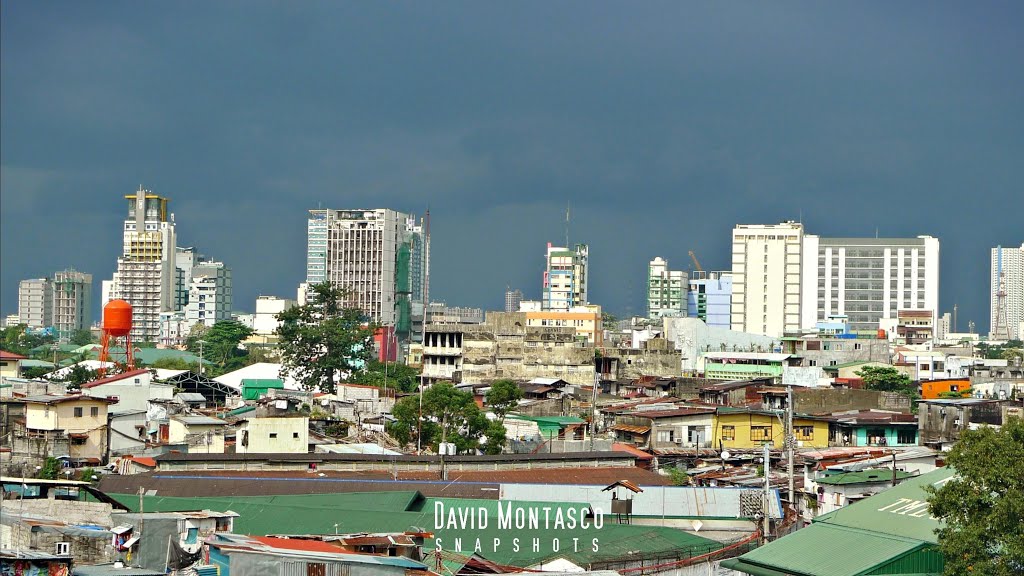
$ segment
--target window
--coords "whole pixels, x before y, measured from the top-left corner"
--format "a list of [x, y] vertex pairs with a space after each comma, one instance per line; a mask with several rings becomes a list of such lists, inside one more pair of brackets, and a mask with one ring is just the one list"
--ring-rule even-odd
[[897, 431], [897, 442], [900, 444], [917, 444], [917, 429], [901, 429]]
[[299, 433], [297, 432], [293, 432], [293, 439], [298, 439], [299, 437]]
[[814, 426], [794, 426], [793, 430], [795, 439], [799, 441], [812, 441], [814, 434]]
[[271, 432], [273, 433], [269, 433], [269, 438], [272, 439], [276, 439], [277, 437], [277, 433]]
[[90, 416], [93, 417], [98, 417], [99, 415], [99, 408], [97, 407], [91, 407], [90, 410]]
[[79, 418], [83, 416], [83, 408], [81, 407], [75, 407], [74, 410], [74, 417]]
[[308, 563], [306, 567], [307, 576], [326, 576], [326, 563]]
[[809, 366], [812, 367], [816, 366], [817, 364], [816, 360], [809, 360]]
[[78, 446], [85, 445], [87, 441], [87, 437], [77, 436], [71, 438], [71, 445]]
[[722, 434], [722, 440], [735, 440], [735, 426], [729, 425], [722, 427], [721, 436]]
[[868, 445], [875, 446], [883, 446], [887, 444], [885, 429], [868, 429], [866, 432], [868, 443]]
[[750, 437], [751, 441], [771, 441], [771, 426], [752, 426], [750, 430]]

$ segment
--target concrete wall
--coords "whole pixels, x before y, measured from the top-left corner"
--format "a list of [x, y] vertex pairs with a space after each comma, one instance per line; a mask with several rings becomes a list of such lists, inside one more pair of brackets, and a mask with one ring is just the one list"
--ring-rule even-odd
[[[308, 418], [302, 417], [297, 418], [289, 417], [287, 418], [256, 418], [248, 420], [237, 428], [235, 452], [241, 454], [248, 453], [308, 453]], [[248, 432], [247, 446], [243, 446], [243, 435]]]
[[808, 414], [820, 414], [841, 411], [879, 409], [883, 410], [910, 411], [911, 401], [907, 396], [892, 392], [882, 392], [869, 390], [822, 388], [796, 388], [794, 392], [794, 407], [796, 412]]
[[82, 391], [84, 395], [100, 398], [116, 397], [120, 400], [114, 405], [120, 410], [147, 410], [149, 400], [162, 399], [171, 400], [174, 395], [174, 386], [159, 384], [150, 382], [152, 377], [150, 373], [146, 373], [134, 377], [91, 388], [84, 388]]
[[[450, 471], [494, 471], [540, 469], [634, 467], [634, 460], [626, 458], [588, 458], [581, 460], [566, 459], [562, 460], [487, 461], [472, 460], [462, 461], [448, 461], [446, 467]], [[277, 471], [297, 470], [306, 471], [310, 468], [306, 461], [226, 460], [158, 461], [158, 471], [217, 470]], [[332, 460], [326, 457], [316, 463], [319, 471], [339, 471], [440, 472], [440, 465], [439, 461], [425, 462]]]
[[682, 371], [687, 374], [698, 369], [698, 361], [706, 351], [757, 351], [758, 347], [764, 350], [770, 350], [781, 343], [778, 338], [756, 334], [734, 331], [726, 328], [710, 326], [696, 318], [664, 318], [663, 322], [665, 338], [675, 343], [675, 348], [681, 352]]

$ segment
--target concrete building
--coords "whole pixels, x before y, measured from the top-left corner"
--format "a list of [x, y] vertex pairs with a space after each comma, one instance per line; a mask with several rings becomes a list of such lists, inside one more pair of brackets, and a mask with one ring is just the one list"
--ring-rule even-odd
[[361, 210], [333, 210], [317, 209], [309, 211], [308, 225], [306, 286], [328, 281], [334, 285], [351, 291], [349, 304], [361, 309], [374, 321], [386, 325], [394, 325], [401, 340], [406, 341], [411, 334], [411, 302], [424, 302], [426, 291], [426, 279], [429, 266], [429, 243], [422, 224], [414, 216], [387, 209]]
[[686, 296], [687, 300], [687, 316], [702, 319], [708, 326], [731, 329], [731, 303], [733, 283], [731, 272], [718, 272], [692, 271], [690, 277]]
[[102, 300], [103, 304], [113, 299], [123, 299], [130, 303], [133, 309], [133, 322], [132, 339], [137, 342], [158, 340], [160, 333], [160, 313], [174, 310], [177, 273], [175, 264], [176, 250], [175, 225], [173, 215], [168, 212], [169, 199], [154, 194], [141, 188], [135, 194], [124, 196], [128, 201], [128, 218], [124, 221], [122, 254], [117, 263], [117, 270], [111, 280], [103, 282]]
[[174, 310], [183, 312], [189, 301], [189, 293], [192, 275], [192, 268], [205, 258], [193, 247], [175, 247], [175, 273]]
[[20, 317], [18, 313], [7, 315], [4, 319], [4, 327], [12, 327], [20, 325]]
[[187, 320], [183, 311], [174, 311], [170, 312], [162, 312], [159, 317], [159, 324], [160, 330], [157, 344], [164, 347], [172, 348], [185, 346], [188, 337], [192, 328], [193, 324]]
[[193, 326], [197, 323], [202, 323], [209, 327], [220, 321], [230, 320], [233, 302], [231, 270], [221, 262], [205, 261], [192, 266], [189, 293], [189, 300], [185, 308], [185, 315], [188, 325]]
[[732, 265], [733, 287], [730, 309], [732, 330], [772, 336], [782, 336], [785, 332], [799, 330], [801, 321], [801, 268], [803, 264], [803, 248], [804, 230], [801, 223], [787, 222], [776, 225], [737, 225], [732, 234]]
[[[1006, 339], [1008, 340], [1024, 338], [1022, 331], [1024, 324], [1024, 244], [1019, 248], [1009, 248], [997, 247], [992, 249], [991, 260], [990, 319], [990, 338], [996, 340]], [[999, 308], [999, 295], [1001, 279], [1003, 285], [1002, 289], [1005, 293], [1003, 309]], [[1006, 329], [1005, 333], [997, 334], [997, 326], [1005, 323]]]
[[309, 452], [309, 419], [305, 417], [267, 417], [263, 418], [253, 418], [241, 421], [237, 424], [235, 450], [236, 454], [279, 453], [292, 453], [303, 454]]
[[682, 316], [686, 315], [687, 289], [686, 272], [679, 270], [669, 270], [667, 260], [657, 257], [649, 263], [647, 286], [647, 300], [648, 318], [655, 319], [667, 316]]
[[68, 341], [74, 332], [78, 330], [89, 330], [92, 320], [91, 312], [92, 304], [92, 275], [68, 269], [55, 273], [52, 285], [53, 289], [53, 325], [59, 340], [64, 342]]
[[518, 289], [513, 290], [508, 288], [505, 293], [505, 305], [504, 312], [518, 312], [520, 308], [520, 304], [523, 299], [522, 291]]
[[[21, 438], [15, 430], [14, 453], [18, 456], [20, 441], [49, 447], [52, 452], [44, 455], [56, 455], [67, 454], [72, 460], [93, 461], [98, 465], [105, 457], [107, 446], [107, 407], [115, 401], [107, 398], [96, 398], [80, 395], [62, 396], [44, 395], [25, 397], [25, 434]], [[66, 441], [67, 452], [60, 451]]]
[[801, 328], [808, 328], [832, 315], [848, 316], [852, 332], [877, 331], [881, 318], [895, 318], [900, 310], [930, 311], [933, 326], [937, 323], [939, 302], [939, 264], [940, 244], [938, 239], [930, 236], [904, 239], [896, 238], [825, 238], [808, 234], [803, 239], [802, 315]]
[[217, 454], [224, 453], [224, 429], [228, 422], [215, 418], [198, 415], [174, 415], [169, 418], [169, 436], [168, 440], [170, 444], [187, 444], [189, 453]]
[[570, 327], [574, 329], [578, 339], [592, 345], [599, 347], [603, 346], [602, 312], [600, 306], [580, 306], [572, 308], [567, 311], [551, 311], [525, 312], [528, 327]]
[[48, 278], [22, 280], [19, 284], [18, 297], [18, 309], [19, 323], [26, 325], [31, 329], [41, 329], [53, 326], [53, 290], [52, 281]]
[[464, 383], [480, 383], [502, 378], [528, 380], [534, 378], [559, 378], [575, 385], [592, 385], [595, 378], [595, 347], [578, 338], [575, 326], [528, 326], [527, 312], [510, 313], [491, 312], [483, 324], [427, 324], [423, 352], [422, 381], [428, 385], [438, 381], [450, 381]]
[[545, 310], [559, 310], [566, 311], [577, 306], [588, 304], [588, 289], [589, 247], [584, 244], [577, 244], [573, 247], [554, 247], [549, 241], [547, 245], [546, 264], [542, 285], [542, 305]]
[[273, 335], [281, 323], [277, 319], [277, 315], [297, 305], [296, 301], [291, 299], [281, 298], [274, 296], [264, 296], [262, 295], [257, 297], [252, 325], [253, 331], [259, 335]]

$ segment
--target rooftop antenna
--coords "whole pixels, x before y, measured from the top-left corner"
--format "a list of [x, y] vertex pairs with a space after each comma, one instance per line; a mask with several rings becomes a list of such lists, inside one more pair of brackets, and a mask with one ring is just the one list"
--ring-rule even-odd
[[570, 216], [570, 203], [567, 199], [566, 218], [565, 229], [566, 247], [567, 251], [570, 247], [569, 240]]

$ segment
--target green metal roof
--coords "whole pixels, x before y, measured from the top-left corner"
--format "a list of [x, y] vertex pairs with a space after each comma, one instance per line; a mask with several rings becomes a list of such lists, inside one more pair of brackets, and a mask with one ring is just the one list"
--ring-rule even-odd
[[[477, 538], [482, 542], [480, 556], [497, 563], [526, 567], [557, 558], [565, 558], [582, 566], [602, 560], [638, 554], [670, 553], [682, 549], [697, 555], [722, 548], [720, 543], [675, 528], [615, 524], [610, 512], [605, 514], [603, 528], [596, 529], [544, 527], [542, 511], [540, 529], [503, 529], [498, 526], [497, 507], [500, 502], [493, 500], [424, 498], [417, 492], [375, 492], [360, 493], [219, 498], [176, 498], [144, 497], [145, 511], [166, 511], [208, 509], [222, 511], [231, 510], [240, 514], [234, 524], [235, 532], [254, 535], [279, 534], [330, 534], [337, 528], [344, 532], [403, 532], [416, 525], [433, 531], [445, 550], [454, 550], [457, 539], [461, 539], [462, 553], [471, 554]], [[435, 528], [435, 507], [437, 503], [462, 509], [484, 507], [488, 512], [488, 525], [484, 528]], [[587, 505], [544, 502], [514, 502], [511, 506], [549, 508], [553, 520], [557, 509], [580, 508]], [[137, 495], [112, 495], [133, 509], [139, 504]], [[593, 538], [599, 539], [599, 550], [595, 553], [591, 548]], [[515, 551], [512, 542], [513, 538], [520, 538], [519, 552]], [[533, 538], [540, 539], [539, 551], [533, 552]], [[555, 538], [560, 542], [560, 552], [552, 551]], [[493, 538], [501, 539], [501, 545], [494, 550]], [[573, 538], [578, 538], [578, 550], [573, 549]], [[434, 548], [436, 544], [427, 542], [426, 548]]]
[[261, 388], [283, 388], [285, 383], [280, 379], [242, 379], [241, 382], [243, 387], [247, 386]]
[[[866, 484], [891, 482], [893, 477], [893, 473], [891, 469], [883, 469], [879, 470], [863, 470], [859, 471], [834, 473], [824, 477], [816, 479], [815, 482], [819, 484], [834, 485]], [[909, 473], [897, 470], [896, 475], [897, 480], [901, 480], [914, 476]]]
[[756, 549], [742, 556], [743, 563], [788, 573], [812, 576], [853, 576], [871, 572], [879, 563], [880, 559], [889, 559], [904, 555], [926, 545], [918, 540], [874, 533], [827, 524], [815, 524], [810, 527], [799, 530], [768, 545]]
[[936, 574], [942, 572], [943, 559], [936, 548], [937, 540], [934, 530], [941, 524], [928, 514], [926, 485], [941, 485], [955, 474], [955, 470], [944, 468], [905, 481], [899, 485], [856, 503], [816, 518], [812, 525], [735, 559], [722, 562], [722, 566], [750, 574], [761, 575], [789, 574], [823, 576], [857, 576], [869, 574]]
[[516, 414], [510, 414], [509, 417], [517, 419], [533, 421], [538, 423], [553, 424], [563, 426], [568, 425], [585, 423], [585, 420], [577, 417], [567, 416], [531, 416]]
[[238, 416], [250, 412], [255, 411], [256, 408], [253, 406], [244, 406], [237, 408], [226, 413], [226, 415], [231, 416]]

